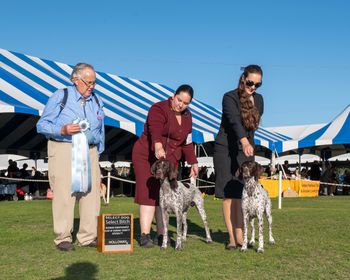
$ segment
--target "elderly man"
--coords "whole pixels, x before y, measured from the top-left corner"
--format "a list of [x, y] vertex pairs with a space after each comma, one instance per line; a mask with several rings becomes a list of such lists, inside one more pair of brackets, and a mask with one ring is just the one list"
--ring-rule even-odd
[[57, 90], [49, 99], [41, 117], [37, 124], [38, 133], [44, 134], [48, 140], [49, 181], [54, 194], [52, 205], [54, 232], [56, 236], [54, 241], [57, 248], [62, 251], [71, 251], [75, 249], [72, 243], [72, 234], [74, 218], [74, 207], [77, 199], [79, 203], [80, 224], [77, 236], [77, 241], [80, 246], [96, 247], [97, 227], [97, 220], [100, 210], [100, 180], [99, 155], [104, 149], [104, 116], [102, 100], [93, 92], [96, 82], [96, 74], [92, 65], [79, 63], [74, 68], [71, 74], [71, 80], [75, 86], [69, 86], [65, 89]]

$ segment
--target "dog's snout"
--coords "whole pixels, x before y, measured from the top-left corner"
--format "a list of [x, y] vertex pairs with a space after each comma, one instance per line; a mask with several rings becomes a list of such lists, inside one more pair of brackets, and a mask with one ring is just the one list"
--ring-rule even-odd
[[154, 173], [157, 175], [161, 175], [162, 174], [161, 170], [158, 170]]
[[242, 171], [244, 176], [249, 176], [250, 174], [250, 168], [247, 166], [242, 166]]
[[162, 179], [163, 175], [163, 173], [161, 169], [156, 169], [153, 175], [158, 179]]

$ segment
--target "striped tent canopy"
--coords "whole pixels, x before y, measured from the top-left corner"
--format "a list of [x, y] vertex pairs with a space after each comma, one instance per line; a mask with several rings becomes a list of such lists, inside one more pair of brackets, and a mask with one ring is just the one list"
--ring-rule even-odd
[[[46, 140], [43, 136], [36, 133], [35, 125], [49, 97], [55, 90], [71, 85], [70, 76], [73, 66], [49, 60], [0, 49], [0, 111], [1, 115], [0, 124], [0, 153], [16, 153], [29, 156], [29, 152], [36, 153], [46, 151]], [[106, 143], [106, 151], [105, 155], [112, 156], [111, 160], [118, 160], [117, 154], [122, 160], [126, 155], [130, 156], [132, 145], [142, 132], [149, 108], [154, 103], [167, 98], [173, 94], [174, 90], [164, 85], [119, 76], [97, 71], [97, 83], [95, 91], [102, 99], [105, 105]], [[220, 111], [194, 98], [190, 106], [193, 117], [193, 141], [198, 144], [213, 141], [219, 128], [221, 115]], [[256, 132], [255, 143], [271, 150], [283, 151], [283, 143], [292, 139], [288, 136], [260, 127]]]
[[[302, 136], [294, 137], [289, 137], [276, 132], [276, 128], [268, 128], [264, 129], [260, 128], [257, 132], [255, 142], [260, 145], [264, 146], [280, 154], [290, 151], [297, 151], [302, 152], [308, 149], [311, 151], [319, 150], [325, 152], [337, 151], [336, 153], [350, 151], [350, 105], [348, 105], [337, 117], [330, 122], [324, 125], [305, 125], [303, 129], [304, 132]], [[266, 134], [267, 138], [273, 140], [267, 140], [263, 139]], [[288, 130], [288, 126], [284, 128]]]
[[[69, 77], [73, 67], [66, 64], [0, 49], [0, 111], [1, 115], [0, 126], [0, 153], [25, 153], [25, 151], [40, 151], [45, 150], [45, 139], [41, 136], [36, 134], [35, 125], [49, 97], [55, 90], [71, 85]], [[97, 84], [94, 91], [102, 98], [105, 105], [106, 142], [107, 154], [130, 153], [132, 145], [142, 132], [149, 108], [154, 103], [167, 98], [173, 94], [174, 90], [164, 85], [114, 75], [97, 71]], [[214, 108], [194, 98], [190, 106], [193, 117], [193, 141], [199, 144], [204, 142], [213, 141], [220, 125], [221, 112]]]
[[298, 147], [300, 148], [318, 146], [343, 145], [350, 144], [350, 105], [348, 105], [336, 118], [318, 130], [299, 140], [298, 143]]
[[346, 144], [350, 144], [350, 105], [348, 105], [334, 120], [327, 124], [323, 127], [307, 136], [299, 140], [299, 148], [318, 146], [336, 145], [338, 144], [342, 145]]
[[286, 143], [293, 143], [295, 142], [292, 138], [287, 136], [280, 133], [274, 132], [270, 130], [267, 128], [259, 127], [255, 133], [255, 137], [254, 140], [256, 145], [259, 145], [264, 147], [267, 148], [272, 151], [276, 151], [279, 153], [281, 153], [285, 151], [287, 146]]

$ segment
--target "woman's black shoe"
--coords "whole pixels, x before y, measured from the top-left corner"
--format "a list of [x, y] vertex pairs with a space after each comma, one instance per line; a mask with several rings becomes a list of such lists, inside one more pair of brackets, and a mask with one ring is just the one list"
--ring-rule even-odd
[[150, 248], [154, 246], [153, 242], [152, 242], [150, 234], [148, 234], [142, 233], [141, 235], [140, 242], [140, 246], [146, 248]]
[[236, 247], [238, 246], [234, 245], [227, 244], [225, 247], [226, 250], [234, 250], [238, 248]]

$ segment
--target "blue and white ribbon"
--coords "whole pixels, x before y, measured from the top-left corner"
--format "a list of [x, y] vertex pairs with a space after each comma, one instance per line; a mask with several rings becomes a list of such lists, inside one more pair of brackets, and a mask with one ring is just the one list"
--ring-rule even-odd
[[89, 147], [88, 140], [86, 134], [90, 126], [89, 122], [86, 120], [81, 120], [78, 118], [72, 123], [79, 124], [81, 129], [81, 133], [77, 133], [72, 136], [72, 193], [86, 193], [91, 191], [91, 169]]

